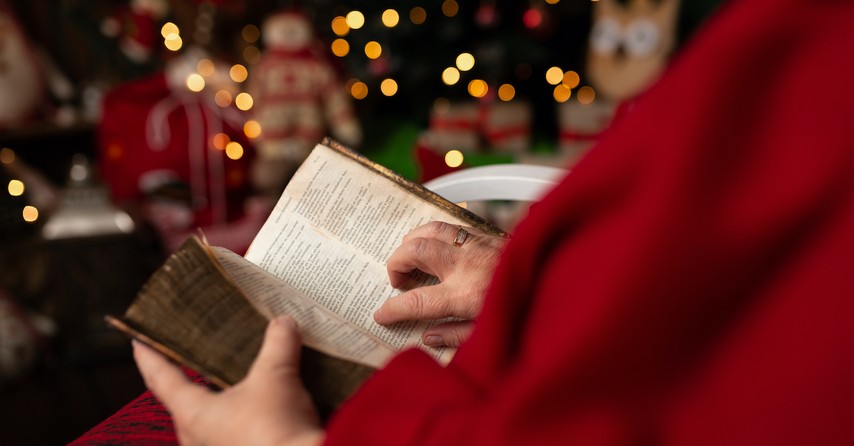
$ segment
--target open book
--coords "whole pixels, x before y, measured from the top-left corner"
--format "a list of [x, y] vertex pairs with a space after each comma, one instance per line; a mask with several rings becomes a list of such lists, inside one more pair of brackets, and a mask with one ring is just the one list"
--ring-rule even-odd
[[[260, 347], [267, 322], [278, 315], [290, 315], [300, 324], [304, 344], [303, 379], [319, 407], [333, 408], [350, 395], [361, 382], [399, 350], [414, 346], [422, 348], [440, 362], [447, 363], [454, 353], [451, 349], [426, 347], [420, 342], [422, 334], [432, 321], [414, 321], [386, 327], [377, 324], [371, 315], [385, 300], [401, 293], [389, 285], [385, 262], [411, 229], [436, 219], [496, 234], [504, 233], [477, 216], [328, 139], [316, 147], [296, 173], [244, 257], [195, 237], [188, 239], [149, 279], [122, 318], [107, 317], [108, 323], [200, 373], [223, 388], [243, 379]], [[422, 284], [434, 283], [436, 279], [421, 272], [419, 279]]]

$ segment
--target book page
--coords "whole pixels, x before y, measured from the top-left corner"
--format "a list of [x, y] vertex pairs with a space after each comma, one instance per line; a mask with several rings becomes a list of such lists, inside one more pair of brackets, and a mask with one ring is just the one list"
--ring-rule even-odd
[[331, 355], [377, 368], [385, 364], [396, 351], [390, 346], [363, 330], [350, 324], [339, 316], [320, 306], [297, 289], [273, 276], [256, 265], [225, 248], [210, 246], [211, 250], [218, 262], [244, 293], [246, 297], [266, 319], [271, 319], [280, 315], [288, 315], [294, 318], [300, 327], [304, 344]]
[[416, 227], [434, 220], [440, 220], [455, 224], [467, 224], [462, 220], [405, 189], [395, 182], [325, 146], [319, 144], [293, 178], [246, 254], [247, 259], [309, 296], [320, 305], [397, 349], [417, 345], [444, 363], [454, 353], [448, 349], [438, 349], [424, 346], [420, 341], [421, 335], [431, 322], [408, 322], [389, 327], [378, 325], [371, 315], [385, 300], [401, 293], [390, 286], [385, 261], [400, 244], [405, 234]]

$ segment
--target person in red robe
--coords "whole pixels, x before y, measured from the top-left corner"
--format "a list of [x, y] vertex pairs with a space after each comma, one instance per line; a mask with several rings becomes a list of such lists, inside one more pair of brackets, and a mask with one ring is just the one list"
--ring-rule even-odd
[[[471, 316], [469, 307], [452, 303], [455, 288], [491, 276], [481, 310], [474, 295], [477, 314], [470, 336], [437, 331], [440, 344], [466, 338], [452, 362], [443, 368], [418, 349], [402, 352], [372, 378], [322, 428], [298, 379], [298, 331], [290, 319], [273, 321], [253, 370], [241, 384], [217, 394], [192, 383], [176, 368], [143, 346], [134, 347], [144, 380], [173, 414], [179, 438], [185, 442], [311, 444], [567, 444], [854, 444], [854, 192], [854, 31], [854, 1], [746, 0], [726, 3], [675, 59], [661, 79], [548, 196], [535, 205], [502, 251], [494, 275], [488, 262], [478, 266], [472, 260], [493, 246], [477, 233], [459, 247], [453, 245], [455, 229], [436, 224], [406, 241], [424, 249], [403, 248], [392, 263], [392, 279], [412, 265], [443, 273], [443, 288], [395, 299], [421, 299], [425, 305], [389, 304], [376, 315], [381, 323], [425, 309]], [[436, 263], [435, 254], [472, 267], [470, 271]]]

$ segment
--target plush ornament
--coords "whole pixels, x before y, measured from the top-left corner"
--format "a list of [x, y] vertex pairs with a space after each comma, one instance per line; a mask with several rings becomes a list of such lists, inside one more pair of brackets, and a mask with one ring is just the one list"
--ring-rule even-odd
[[[106, 95], [98, 135], [101, 176], [110, 187], [114, 199], [128, 207], [142, 209], [142, 216], [159, 231], [167, 248], [173, 249], [198, 227], [205, 231], [211, 243], [227, 247], [236, 252], [244, 250], [264, 219], [263, 207], [248, 202], [253, 194], [248, 175], [254, 154], [242, 131], [243, 117], [237, 109], [217, 106], [210, 91], [192, 92], [186, 86], [187, 77], [193, 73], [201, 55], [193, 51], [188, 51], [167, 64], [164, 72], [120, 86]], [[221, 146], [224, 141], [236, 142], [243, 150], [242, 156], [228, 156]], [[222, 235], [224, 239], [211, 236], [215, 232]], [[221, 231], [226, 226], [232, 231]]]
[[413, 148], [414, 152], [414, 156], [418, 170], [418, 182], [423, 183], [429, 181], [435, 178], [458, 170], [468, 166], [464, 164], [454, 167], [449, 166], [445, 160], [445, 153], [449, 150], [438, 146], [439, 140], [433, 131], [428, 130], [422, 132], [418, 137]]
[[5, 2], [0, 2], [0, 99], [0, 127], [13, 127], [35, 117], [47, 99], [47, 92], [43, 69], [36, 51], [23, 31], [18, 21]]
[[250, 71], [249, 91], [254, 99], [253, 116], [261, 126], [262, 132], [256, 143], [259, 161], [253, 166], [253, 181], [258, 189], [277, 195], [284, 187], [294, 170], [327, 132], [346, 145], [355, 147], [361, 144], [362, 131], [349, 98], [332, 65], [315, 47], [318, 42], [308, 18], [298, 11], [283, 11], [268, 17], [263, 23], [261, 29], [265, 50], [259, 63]]
[[560, 147], [573, 158], [577, 158], [615, 121], [620, 119], [633, 108], [636, 101], [658, 78], [679, 46], [718, 6], [721, 0], [697, 0], [682, 3], [678, 0], [600, 0], [593, 5], [593, 26], [590, 34], [587, 67], [587, 74], [597, 93], [595, 102], [586, 105], [571, 101], [562, 105], [559, 113]]
[[531, 126], [533, 119], [533, 108], [529, 102], [518, 100], [510, 102], [496, 102], [488, 104], [482, 104], [480, 108], [481, 115], [480, 120], [481, 133], [491, 151], [503, 153], [522, 153], [530, 149]]
[[587, 60], [587, 74], [596, 92], [596, 101], [582, 103], [574, 98], [557, 106], [558, 133], [558, 148], [569, 165], [577, 161], [599, 138], [616, 119], [631, 108], [634, 100], [656, 80], [664, 69], [677, 45], [679, 0], [600, 0], [593, 5], [593, 24], [589, 38], [589, 50]]
[[429, 124], [429, 146], [441, 151], [445, 151], [453, 149], [465, 151], [479, 150], [481, 146], [481, 139], [479, 125], [481, 115], [479, 103], [471, 101], [450, 102], [446, 101], [436, 101], [430, 111]]
[[558, 146], [567, 165], [574, 163], [598, 140], [600, 136], [610, 125], [612, 121], [615, 107], [613, 102], [602, 99], [587, 103], [582, 103], [576, 100], [570, 100], [557, 106], [558, 128], [559, 132], [558, 139]]
[[454, 149], [465, 151], [486, 150], [503, 153], [521, 153], [529, 149], [533, 110], [529, 102], [516, 100], [512, 102], [464, 101], [456, 102], [437, 101], [431, 109], [429, 123], [431, 145], [443, 151]]
[[169, 4], [167, 0], [131, 0], [128, 6], [120, 9], [102, 22], [101, 29], [104, 34], [118, 39], [118, 44], [123, 54], [131, 61], [142, 64], [151, 60], [158, 42], [159, 32], [159, 22], [164, 19], [169, 10]]
[[613, 101], [620, 102], [631, 99], [645, 90], [656, 80], [664, 69], [677, 45], [677, 22], [679, 7], [679, 0], [601, 0], [595, 3], [593, 11], [593, 24], [589, 41], [588, 74], [599, 94]]

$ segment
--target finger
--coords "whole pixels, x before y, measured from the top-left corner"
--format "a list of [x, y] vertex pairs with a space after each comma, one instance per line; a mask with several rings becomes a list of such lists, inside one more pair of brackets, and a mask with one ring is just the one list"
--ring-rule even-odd
[[424, 332], [422, 337], [422, 341], [425, 345], [435, 347], [451, 347], [455, 348], [460, 346], [470, 335], [474, 327], [473, 321], [454, 321], [435, 325]]
[[403, 321], [426, 319], [436, 319], [453, 316], [458, 309], [455, 304], [457, 300], [448, 295], [448, 287], [439, 284], [414, 289], [391, 298], [384, 302], [380, 308], [375, 311], [374, 319], [378, 324], [387, 325]]
[[442, 281], [448, 271], [454, 269], [459, 251], [450, 244], [427, 238], [415, 238], [406, 241], [394, 251], [387, 261], [387, 269], [391, 286], [399, 288], [407, 284], [410, 277], [410, 273], [416, 269], [437, 277]]
[[251, 367], [247, 377], [269, 376], [270, 374], [287, 373], [298, 373], [301, 349], [301, 337], [296, 322], [290, 316], [280, 316], [270, 321], [266, 329], [264, 340], [257, 356]]
[[156, 395], [171, 413], [179, 412], [199, 406], [209, 395], [209, 391], [191, 382], [180, 368], [172, 363], [164, 356], [138, 341], [133, 341], [133, 355], [141, 374], [146, 387]]
[[[461, 226], [439, 221], [432, 221], [414, 229], [404, 236], [403, 241], [405, 242], [412, 239], [419, 238], [426, 238], [431, 239], [449, 244], [452, 244], [460, 227]], [[474, 231], [472, 228], [464, 227], [470, 233]]]

